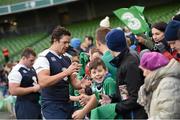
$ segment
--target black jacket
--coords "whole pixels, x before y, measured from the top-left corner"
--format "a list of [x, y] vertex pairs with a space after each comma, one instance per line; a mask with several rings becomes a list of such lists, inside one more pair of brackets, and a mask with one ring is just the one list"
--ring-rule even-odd
[[[139, 68], [138, 62], [136, 58], [132, 55], [130, 54], [128, 49], [125, 50], [111, 61], [110, 63], [118, 68], [117, 75], [117, 91], [115, 95], [109, 97], [113, 98], [112, 99], [112, 103], [113, 102], [117, 103], [116, 108], [116, 113], [123, 116], [124, 119], [132, 119], [130, 118], [139, 119], [143, 119], [147, 118], [147, 114], [145, 112], [144, 108], [137, 103], [138, 93], [138, 91], [140, 87], [143, 83], [143, 78], [142, 72]], [[121, 85], [127, 85], [128, 97], [126, 100], [122, 100], [122, 96], [121, 98], [119, 87]]]

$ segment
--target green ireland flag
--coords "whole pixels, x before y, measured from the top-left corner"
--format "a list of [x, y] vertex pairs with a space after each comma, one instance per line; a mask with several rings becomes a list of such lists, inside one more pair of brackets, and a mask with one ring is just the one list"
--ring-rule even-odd
[[130, 30], [135, 34], [140, 34], [145, 32], [149, 32], [149, 27], [145, 19], [143, 14], [144, 8], [145, 7], [137, 6], [133, 6], [129, 8], [121, 8], [114, 11], [113, 12]]

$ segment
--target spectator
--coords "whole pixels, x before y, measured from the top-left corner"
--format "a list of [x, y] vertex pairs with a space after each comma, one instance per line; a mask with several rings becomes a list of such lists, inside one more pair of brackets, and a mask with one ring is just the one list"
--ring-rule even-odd
[[7, 74], [3, 67], [1, 65], [0, 68], [0, 89], [1, 87], [0, 91], [1, 89], [4, 97], [7, 95], [8, 95], [8, 89], [7, 91], [8, 87], [8, 81]]
[[175, 57], [180, 63], [180, 47], [179, 43], [180, 39], [180, 21], [173, 20], [169, 22], [167, 28], [165, 32], [165, 37], [166, 41], [170, 44], [171, 48], [171, 49], [175, 49], [176, 52], [174, 56], [175, 56]]
[[98, 50], [99, 48], [99, 50], [103, 55], [101, 58], [105, 64], [107, 68], [109, 73], [111, 73], [112, 76], [114, 80], [116, 80], [117, 68], [113, 66], [109, 63], [113, 58], [112, 53], [111, 55], [110, 51], [107, 46], [106, 43], [105, 37], [106, 35], [110, 30], [109, 28], [103, 28], [101, 27], [97, 29], [96, 32], [96, 45]]
[[110, 24], [109, 17], [107, 15], [102, 21], [101, 19], [99, 26], [100, 24], [100, 27], [110, 28]]
[[176, 58], [180, 63], [180, 30], [179, 28], [177, 35], [178, 35], [178, 39], [176, 40], [175, 41], [175, 48], [177, 51]]
[[[86, 96], [81, 96], [80, 103], [85, 106], [83, 109], [75, 111], [73, 115], [75, 117], [73, 118], [78, 118], [80, 119], [84, 117], [87, 112], [84, 112], [84, 109], [86, 109], [86, 106], [89, 105], [96, 105], [100, 98], [100, 94], [102, 94], [102, 93], [107, 95], [111, 95], [115, 93], [115, 87], [116, 83], [115, 82], [111, 76], [108, 72], [106, 67], [103, 61], [99, 58], [96, 58], [92, 60], [89, 66], [90, 74], [91, 79], [92, 77], [92, 82], [91, 87], [87, 87], [85, 91], [86, 91], [86, 94], [91, 95], [89, 99], [91, 100], [85, 101], [87, 100]], [[88, 109], [88, 113], [90, 110], [92, 109]], [[96, 96], [96, 99], [93, 98]]]
[[169, 61], [166, 57], [161, 54], [157, 52], [148, 52], [144, 53], [141, 59], [140, 68], [143, 70], [145, 78], [144, 84], [140, 87], [138, 102], [142, 105], [143, 105], [145, 109], [148, 114], [148, 118], [153, 120], [154, 119], [180, 119], [180, 103], [179, 105], [180, 97], [180, 65], [175, 59], [171, 59], [169, 63]]
[[80, 47], [81, 42], [79, 38], [73, 38], [72, 40], [71, 38], [70, 45], [71, 46], [75, 49], [78, 49], [76, 48]]
[[152, 30], [152, 40], [145, 39], [141, 37], [137, 37], [138, 41], [139, 41], [149, 48], [152, 51], [160, 52], [161, 53], [169, 59], [169, 60], [173, 58], [173, 54], [174, 54], [172, 50], [170, 48], [166, 40], [165, 39], [165, 35], [164, 35], [167, 24], [164, 22], [159, 22], [152, 25], [152, 27], [151, 32]]
[[117, 83], [116, 92], [113, 96], [102, 95], [102, 99], [100, 101], [101, 104], [114, 103], [116, 103], [115, 110], [117, 114], [116, 118], [120, 117], [122, 114], [123, 119], [144, 119], [147, 117], [145, 112], [142, 106], [140, 106], [137, 102], [138, 95], [138, 91], [140, 87], [143, 83], [143, 76], [142, 76], [139, 68], [138, 67], [137, 61], [134, 57], [134, 56], [129, 53], [129, 49], [128, 49], [124, 32], [120, 30], [114, 29], [112, 30], [106, 35], [107, 45], [108, 47], [111, 51], [115, 59], [111, 60], [111, 64], [112, 64], [118, 68], [117, 77]]
[[9, 62], [9, 50], [7, 48], [3, 48], [2, 51], [6, 64], [7, 63]]
[[79, 48], [78, 46], [77, 50], [80, 52], [84, 52], [88, 53], [90, 48], [93, 46], [93, 37], [91, 36], [85, 36], [85, 38], [83, 42], [81, 44]]

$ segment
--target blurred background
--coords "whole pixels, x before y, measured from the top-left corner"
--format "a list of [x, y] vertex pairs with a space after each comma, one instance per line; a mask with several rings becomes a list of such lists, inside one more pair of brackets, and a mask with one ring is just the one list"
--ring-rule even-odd
[[[24, 48], [29, 47], [33, 48], [37, 54], [48, 47], [50, 44], [50, 35], [52, 31], [55, 26], [60, 25], [66, 27], [72, 34], [72, 38], [80, 38], [81, 42], [84, 40], [85, 36], [92, 36], [94, 39], [95, 31], [99, 26], [100, 21], [109, 15], [110, 24], [111, 28], [124, 27], [123, 23], [113, 14], [113, 11], [122, 8], [128, 8], [135, 5], [144, 7], [144, 15], [149, 24], [153, 24], [157, 22], [163, 21], [168, 23], [174, 15], [180, 11], [180, 0], [0, 0], [0, 61], [0, 118], [5, 119], [14, 118], [14, 110], [12, 106], [14, 106], [15, 101], [13, 97], [7, 97], [8, 93], [8, 84], [7, 76], [12, 68], [18, 61], [20, 57], [20, 54]], [[3, 99], [4, 96], [7, 99]], [[2, 111], [7, 111], [5, 112], [1, 112]]]
[[[33, 47], [37, 53], [43, 50], [49, 46], [49, 35], [54, 27], [58, 25], [62, 25], [68, 28], [72, 34], [72, 37], [77, 37], [83, 39], [85, 35], [94, 36], [95, 31], [99, 24], [100, 20], [106, 16], [109, 16], [110, 18], [111, 27], [122, 27], [123, 25], [119, 19], [113, 14], [113, 10], [120, 8], [124, 8], [136, 5], [145, 7], [144, 11], [144, 15], [147, 19], [150, 24], [160, 21], [168, 22], [175, 13], [177, 13], [180, 7], [180, 0], [0, 0], [0, 49], [3, 50], [4, 48], [8, 49], [9, 55], [9, 61], [14, 61], [18, 60], [21, 52], [25, 47]], [[5, 62], [3, 52], [0, 52], [0, 60], [1, 66]]]

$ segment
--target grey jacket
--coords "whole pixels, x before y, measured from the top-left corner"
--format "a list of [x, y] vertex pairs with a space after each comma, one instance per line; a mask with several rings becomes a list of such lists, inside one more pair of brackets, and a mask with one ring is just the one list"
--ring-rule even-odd
[[[152, 79], [157, 79], [155, 80], [161, 79], [159, 83], [158, 82], [157, 87], [152, 93], [152, 97], [150, 101], [150, 107], [148, 115], [149, 115], [149, 119], [180, 119], [180, 63], [179, 63], [174, 59], [172, 59], [169, 63], [169, 64], [162, 68], [156, 70], [145, 80]], [[152, 88], [154, 87], [153, 84], [151, 84]]]

